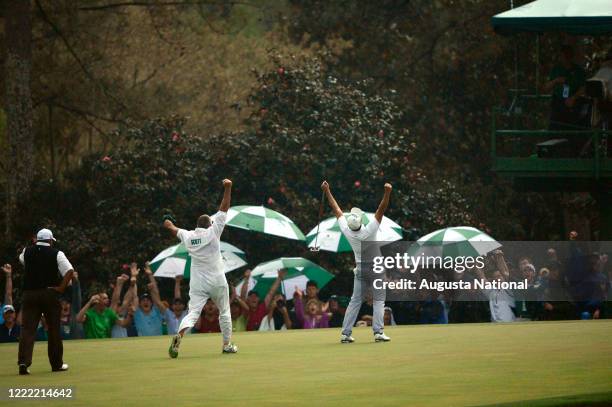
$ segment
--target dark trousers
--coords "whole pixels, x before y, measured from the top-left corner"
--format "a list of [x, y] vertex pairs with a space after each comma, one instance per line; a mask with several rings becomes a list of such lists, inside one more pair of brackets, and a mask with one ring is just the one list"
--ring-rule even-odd
[[48, 356], [52, 369], [57, 369], [61, 367], [63, 363], [63, 347], [60, 326], [61, 306], [59, 300], [59, 293], [51, 289], [38, 289], [36, 290], [24, 290], [22, 297], [22, 321], [21, 334], [19, 343], [18, 364], [24, 364], [29, 367], [32, 362], [32, 356], [37, 327], [43, 313], [48, 327]]

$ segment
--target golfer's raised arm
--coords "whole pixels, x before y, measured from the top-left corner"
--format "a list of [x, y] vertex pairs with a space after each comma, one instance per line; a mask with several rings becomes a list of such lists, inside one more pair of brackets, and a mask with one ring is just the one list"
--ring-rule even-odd
[[384, 195], [375, 214], [375, 217], [379, 224], [380, 223], [381, 223], [385, 212], [388, 207], [389, 204], [392, 187], [390, 183], [385, 183], [384, 188]]
[[339, 217], [343, 216], [343, 212], [336, 201], [332, 194], [330, 190], [330, 187], [327, 181], [323, 181], [321, 187], [324, 192], [326, 196], [330, 206], [336, 218], [341, 218]]
[[223, 212], [227, 212], [230, 206], [231, 200], [231, 195], [232, 181], [228, 179], [224, 179], [223, 182], [224, 191], [223, 198], [220, 205], [219, 211]]

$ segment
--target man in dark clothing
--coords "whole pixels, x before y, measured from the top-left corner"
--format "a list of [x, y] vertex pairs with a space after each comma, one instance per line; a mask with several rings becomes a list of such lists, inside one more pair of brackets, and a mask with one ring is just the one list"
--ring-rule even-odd
[[582, 105], [579, 103], [580, 97], [584, 95], [584, 89], [586, 81], [586, 75], [583, 69], [578, 65], [574, 63], [574, 53], [571, 47], [566, 45], [561, 48], [561, 55], [559, 64], [555, 65], [551, 71], [548, 80], [544, 86], [544, 91], [552, 93], [550, 123], [549, 130], [576, 130], [581, 128], [581, 113]]
[[52, 371], [64, 371], [68, 369], [68, 365], [63, 362], [63, 348], [60, 327], [61, 308], [59, 300], [73, 276], [73, 268], [64, 253], [51, 246], [55, 240], [51, 231], [47, 229], [41, 229], [37, 234], [37, 240], [36, 245], [25, 248], [19, 257], [20, 261], [25, 268], [23, 283], [22, 308], [22, 323], [18, 357], [19, 375], [27, 375], [32, 361], [32, 356], [37, 326], [43, 313], [48, 326], [48, 356]]
[[333, 295], [328, 299], [329, 322], [329, 327], [332, 328], [342, 327], [343, 317], [344, 319], [344, 314], [340, 308], [337, 295]]

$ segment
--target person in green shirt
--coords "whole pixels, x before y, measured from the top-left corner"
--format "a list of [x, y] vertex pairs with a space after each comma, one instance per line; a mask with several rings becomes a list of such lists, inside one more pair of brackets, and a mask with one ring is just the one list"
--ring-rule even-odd
[[574, 63], [574, 53], [572, 48], [565, 44], [561, 49], [561, 55], [559, 63], [553, 67], [549, 75], [548, 81], [544, 85], [544, 92], [550, 92], [552, 96], [551, 103], [551, 110], [549, 130], [579, 130], [581, 126], [586, 125], [582, 121], [584, 115], [582, 113], [584, 106], [580, 101], [581, 96], [584, 96], [586, 80], [586, 75], [584, 70], [578, 65]]
[[109, 307], [110, 301], [108, 296], [105, 292], [101, 292], [92, 296], [89, 300], [76, 316], [77, 322], [83, 324], [85, 334], [85, 338], [89, 339], [96, 338], [110, 338], [112, 327], [116, 324], [127, 328], [132, 322], [133, 310], [129, 310], [126, 318], [120, 319], [113, 309]]
[[230, 288], [231, 295], [230, 296], [230, 310], [232, 321], [232, 331], [235, 332], [247, 331], [247, 319], [246, 315], [248, 315], [249, 307], [237, 294], [234, 286], [232, 285]]
[[232, 317], [232, 323], [233, 331], [236, 332], [247, 331], [247, 321], [245, 316], [242, 311], [242, 308], [238, 301], [238, 299], [230, 304], [230, 309]]

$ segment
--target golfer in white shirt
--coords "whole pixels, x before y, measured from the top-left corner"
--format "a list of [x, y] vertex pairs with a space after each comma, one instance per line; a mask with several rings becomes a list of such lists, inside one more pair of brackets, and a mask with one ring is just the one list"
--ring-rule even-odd
[[226, 221], [227, 211], [230, 207], [232, 182], [228, 179], [223, 179], [224, 193], [219, 210], [214, 216], [203, 215], [198, 218], [196, 229], [190, 231], [177, 228], [168, 218], [164, 222], [164, 226], [185, 245], [191, 257], [190, 282], [188, 312], [179, 325], [178, 332], [173, 338], [169, 350], [170, 358], [176, 358], [181, 340], [187, 330], [191, 329], [197, 321], [206, 302], [210, 299], [215, 303], [219, 310], [219, 322], [223, 337], [222, 353], [234, 353], [238, 352], [238, 347], [230, 342], [232, 333], [232, 322], [230, 308], [228, 284], [225, 277], [220, 247], [220, 238]]
[[[362, 304], [365, 298], [367, 288], [367, 281], [363, 278], [361, 270], [362, 242], [373, 241], [389, 203], [392, 186], [388, 182], [384, 186], [384, 195], [375, 214], [375, 219], [363, 227], [362, 222], [363, 212], [358, 208], [352, 208], [350, 213], [346, 218], [332, 194], [328, 182], [324, 181], [321, 186], [327, 198], [331, 208], [338, 221], [339, 227], [353, 249], [356, 266], [354, 270], [355, 275], [353, 293], [344, 317], [341, 338], [341, 343], [353, 343], [354, 339], [351, 334]], [[375, 342], [387, 342], [391, 339], [384, 334], [384, 291], [376, 290], [373, 294], [373, 319], [372, 326], [374, 333]]]

